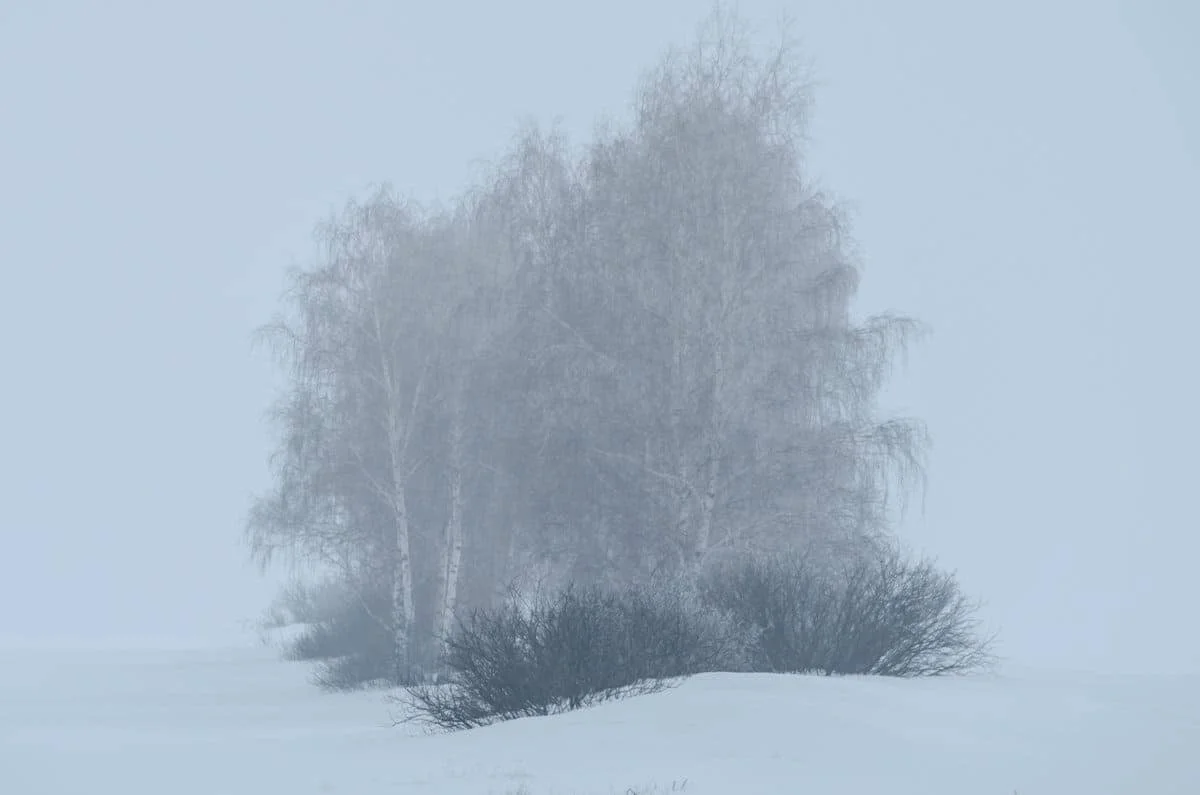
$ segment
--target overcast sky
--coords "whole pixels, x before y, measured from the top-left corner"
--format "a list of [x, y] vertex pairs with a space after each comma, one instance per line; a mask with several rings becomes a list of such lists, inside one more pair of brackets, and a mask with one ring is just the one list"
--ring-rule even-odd
[[[332, 207], [379, 180], [422, 198], [447, 197], [465, 185], [475, 160], [499, 154], [524, 116], [554, 121], [582, 140], [599, 114], [620, 115], [639, 74], [671, 43], [686, 43], [709, 6], [695, 1], [487, 2], [68, 2], [0, 1], [0, 637], [228, 636], [260, 612], [274, 588], [246, 564], [240, 529], [251, 494], [266, 484], [267, 431], [261, 421], [275, 378], [268, 361], [250, 349], [249, 331], [272, 312], [284, 267], [309, 255], [309, 231]], [[819, 78], [810, 163], [824, 185], [854, 205], [866, 271], [859, 311], [902, 310], [925, 320], [934, 331], [887, 394], [887, 408], [927, 419], [935, 440], [927, 501], [899, 527], [904, 539], [957, 570], [1015, 663], [1108, 670], [1200, 670], [1200, 637], [1196, 636], [1200, 378], [1194, 313], [1200, 274], [1200, 5], [1190, 1], [967, 2], [739, 2], [766, 36], [784, 9], [792, 15]]]

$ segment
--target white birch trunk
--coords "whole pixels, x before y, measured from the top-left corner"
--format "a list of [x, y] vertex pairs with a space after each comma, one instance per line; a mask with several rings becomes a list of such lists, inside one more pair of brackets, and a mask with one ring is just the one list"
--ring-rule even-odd
[[456, 607], [463, 545], [462, 513], [463, 509], [462, 481], [463, 477], [462, 451], [463, 439], [463, 410], [460, 398], [455, 408], [450, 435], [450, 509], [445, 531], [444, 547], [443, 590], [440, 616], [439, 637], [444, 641], [451, 634]]
[[394, 394], [389, 395], [388, 428], [391, 462], [393, 520], [394, 524], [394, 550], [395, 560], [392, 575], [392, 612], [393, 638], [397, 675], [406, 674], [411, 646], [411, 629], [414, 623], [415, 609], [413, 602], [413, 583], [410, 546], [410, 531], [407, 508], [404, 433], [399, 416], [399, 408], [392, 399]]
[[392, 611], [394, 651], [396, 656], [397, 674], [403, 675], [407, 674], [408, 656], [411, 644], [410, 630], [414, 622], [413, 585], [410, 549], [410, 538], [405, 491], [402, 485], [395, 495], [395, 550], [396, 562], [393, 574]]
[[718, 447], [714, 442], [710, 447], [710, 457], [707, 468], [704, 490], [700, 498], [700, 513], [693, 551], [695, 564], [699, 566], [703, 563], [710, 547], [719, 476], [719, 452]]
[[676, 541], [678, 548], [680, 565], [685, 568], [691, 563], [692, 529], [692, 512], [691, 507], [694, 496], [687, 486], [690, 481], [686, 461], [685, 445], [680, 428], [680, 422], [684, 409], [683, 395], [686, 391], [686, 344], [682, 337], [681, 321], [676, 317], [676, 328], [672, 330], [672, 358], [673, 372], [669, 387], [671, 404], [670, 411], [671, 453], [675, 459], [674, 465], [677, 482], [671, 489], [676, 503]]
[[[676, 517], [676, 531], [679, 544], [679, 556], [680, 564], [685, 567], [690, 564], [692, 557], [692, 549], [694, 545], [691, 524], [691, 512], [690, 508], [692, 500], [691, 493], [682, 488], [677, 488], [677, 495], [678, 507]], [[681, 468], [679, 476], [681, 480], [686, 479], [686, 471]]]
[[703, 483], [701, 487], [698, 524], [693, 549], [695, 566], [701, 565], [707, 555], [711, 542], [713, 519], [719, 486], [721, 447], [721, 425], [724, 397], [724, 359], [720, 338], [714, 342], [713, 359], [713, 386], [706, 433], [705, 447], [707, 458]]
[[[381, 344], [382, 370], [387, 406], [387, 428], [391, 468], [391, 498], [394, 528], [394, 566], [392, 574], [392, 608], [393, 642], [397, 677], [408, 675], [412, 645], [411, 631], [415, 621], [415, 608], [413, 594], [413, 577], [410, 544], [411, 533], [408, 514], [406, 488], [409, 473], [408, 446], [419, 406], [424, 382], [424, 371], [418, 380], [409, 408], [407, 422], [401, 416], [401, 399], [391, 370], [386, 359], [386, 351]], [[378, 339], [383, 340], [378, 314], [375, 319]]]

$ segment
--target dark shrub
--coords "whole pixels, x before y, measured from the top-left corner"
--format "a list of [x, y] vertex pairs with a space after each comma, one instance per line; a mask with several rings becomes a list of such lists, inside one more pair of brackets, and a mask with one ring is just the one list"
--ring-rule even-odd
[[757, 629], [757, 639], [747, 656], [754, 671], [903, 676], [931, 676], [971, 671], [989, 662], [990, 640], [977, 634], [976, 605], [963, 596], [954, 575], [939, 571], [931, 561], [910, 562], [896, 550], [887, 550], [831, 571], [801, 555], [747, 559], [712, 570], [703, 578], [701, 589], [706, 603]]
[[409, 688], [407, 699], [416, 719], [450, 729], [470, 728], [505, 719], [564, 711], [615, 698], [661, 690], [674, 680], [697, 672], [740, 668], [746, 640], [727, 619], [702, 607], [687, 588], [671, 586], [650, 590], [613, 591], [571, 588], [527, 606], [512, 605], [468, 614], [447, 643], [446, 664], [453, 673], [450, 685]]

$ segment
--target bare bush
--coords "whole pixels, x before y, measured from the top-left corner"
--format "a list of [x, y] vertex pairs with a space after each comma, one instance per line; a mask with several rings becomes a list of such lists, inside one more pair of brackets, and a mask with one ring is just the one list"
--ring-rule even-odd
[[416, 720], [447, 729], [472, 728], [500, 720], [565, 711], [608, 700], [661, 690], [678, 679], [698, 672], [741, 668], [745, 637], [726, 618], [700, 607], [684, 587], [654, 590], [611, 591], [570, 588], [525, 608], [512, 604], [496, 609], [474, 611], [465, 618], [447, 641], [446, 663], [454, 675], [449, 685], [425, 685], [408, 689], [407, 700]]
[[709, 572], [701, 585], [706, 602], [733, 615], [739, 621], [757, 628], [757, 641], [748, 654], [754, 671], [917, 677], [969, 672], [989, 664], [991, 639], [978, 634], [977, 604], [965, 598], [954, 575], [940, 570], [930, 560], [911, 561], [892, 548], [832, 570], [816, 565], [804, 555], [746, 559]]

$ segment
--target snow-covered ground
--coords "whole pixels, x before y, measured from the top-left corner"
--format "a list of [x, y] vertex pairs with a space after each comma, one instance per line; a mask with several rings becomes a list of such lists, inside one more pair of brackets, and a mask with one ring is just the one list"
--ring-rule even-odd
[[1016, 673], [961, 679], [906, 681], [747, 675], [700, 676], [674, 690], [559, 716], [510, 722], [466, 733], [435, 735], [392, 725], [391, 708], [379, 693], [325, 695], [308, 684], [306, 666], [277, 661], [271, 650], [246, 646], [204, 649], [72, 648], [67, 644], [0, 648], [0, 794], [125, 795], [379, 793], [641, 793], [959, 795], [1103, 795], [1200, 794], [1200, 679]]

